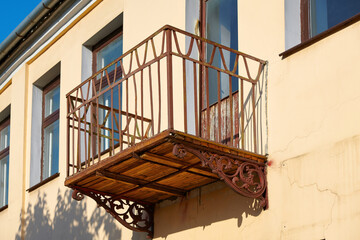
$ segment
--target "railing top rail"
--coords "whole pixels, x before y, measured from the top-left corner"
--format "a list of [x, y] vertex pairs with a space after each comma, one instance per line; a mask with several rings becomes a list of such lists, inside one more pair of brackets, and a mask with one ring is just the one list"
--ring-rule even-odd
[[[187, 32], [178, 28], [174, 27], [170, 25], [165, 25], [148, 37], [135, 46], [119, 57], [106, 66], [95, 73], [90, 77], [78, 85], [76, 87], [66, 94], [66, 97], [68, 97], [78, 89], [85, 85], [95, 77], [111, 66], [125, 57], [131, 54], [135, 51], [140, 47], [145, 44], [156, 36], [160, 34], [162, 32], [166, 30], [172, 30], [176, 32], [178, 32], [184, 35], [195, 39], [212, 45], [219, 48], [223, 49], [241, 56], [255, 61], [259, 62], [261, 68], [261, 65], [265, 65], [266, 61], [260, 59], [245, 53], [232, 49], [228, 47], [212, 41], [198, 36]], [[158, 55], [160, 56], [162, 53]], [[166, 49], [163, 50], [166, 51]]]
[[257, 61], [262, 64], [264, 64], [267, 62], [263, 60], [237, 50], [232, 49], [228, 47], [215, 42], [201, 37], [185, 31], [178, 28], [174, 27], [170, 25], [165, 25], [163, 28], [165, 29], [163, 30], [170, 29], [180, 33], [204, 42], [208, 43], [217, 47], [219, 47], [226, 50], [250, 59]]

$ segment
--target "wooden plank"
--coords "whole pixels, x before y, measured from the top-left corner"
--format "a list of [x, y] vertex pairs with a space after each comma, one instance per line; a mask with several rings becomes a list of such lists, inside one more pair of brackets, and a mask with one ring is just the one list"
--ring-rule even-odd
[[[141, 158], [148, 160], [165, 164], [167, 164], [172, 167], [177, 167], [177, 168], [194, 164], [194, 162], [186, 162], [178, 159], [160, 156], [152, 153], [147, 152], [141, 155]], [[199, 166], [194, 166], [189, 170], [186, 172], [196, 173], [194, 174], [199, 173], [199, 174], [208, 176], [212, 178], [217, 178], [217, 175], [211, 172], [213, 171], [207, 167], [202, 167], [199, 159], [197, 158], [196, 158], [199, 163]]]
[[102, 183], [104, 180], [105, 179], [97, 178], [96, 179], [83, 185], [81, 185], [81, 187], [90, 188], [90, 187], [92, 188], [98, 184], [98, 183]]
[[122, 182], [120, 183], [116, 181], [112, 181], [112, 184], [110, 184], [106, 186], [102, 186], [98, 188], [98, 190], [106, 192], [108, 192], [112, 193], [116, 195], [122, 191], [129, 190], [135, 187], [135, 185], [127, 183]]
[[171, 197], [174, 197], [174, 195], [165, 194], [164, 192], [154, 190], [154, 189], [145, 188], [141, 188], [134, 191], [128, 193], [124, 195], [125, 197], [133, 199], [142, 199], [142, 201], [156, 203], [162, 200], [167, 199]]
[[99, 178], [95, 175], [91, 175], [93, 176], [90, 176], [87, 178], [79, 182], [78, 181], [78, 185], [84, 185], [88, 183], [97, 179]]
[[169, 186], [184, 189], [188, 191], [190, 190], [210, 183], [216, 181], [216, 180], [203, 177], [193, 174], [187, 172], [183, 172], [173, 177], [169, 178], [168, 178], [158, 182], [158, 183]]
[[139, 160], [135, 158], [129, 158], [129, 159], [113, 166], [107, 169], [107, 170], [111, 172], [115, 172], [119, 173], [124, 172], [139, 166], [143, 164], [144, 164], [144, 162]]
[[164, 157], [160, 155], [149, 152], [148, 152], [141, 155], [141, 158], [152, 161], [168, 165], [174, 167], [179, 167], [186, 166], [190, 165], [190, 164], [184, 161], [178, 159], [166, 157]]
[[130, 177], [120, 174], [115, 174], [110, 172], [104, 171], [96, 171], [96, 176], [102, 177], [104, 178], [127, 183], [130, 183], [134, 185], [143, 185], [147, 184], [147, 188], [156, 190], [167, 193], [173, 195], [182, 196], [187, 192], [181, 189], [170, 187], [156, 183], [151, 183], [147, 181], [141, 179]]
[[91, 187], [97, 184], [103, 180], [103, 179], [97, 177], [97, 178], [85, 184], [81, 185], [78, 186], [84, 187], [86, 188]]
[[154, 153], [158, 155], [164, 155], [170, 152], [172, 152], [173, 146], [173, 144], [169, 142], [164, 142], [164, 143], [156, 147], [151, 149], [150, 152], [153, 153]]
[[178, 169], [175, 169], [160, 165], [157, 165], [152, 163], [146, 162], [146, 163], [140, 166], [131, 169], [125, 172], [122, 172], [123, 175], [127, 175], [128, 176], [137, 178], [148, 181], [153, 181], [167, 175], [178, 171]]
[[203, 170], [202, 167], [198, 166], [200, 167], [195, 167], [187, 171], [186, 172], [198, 175], [204, 177], [210, 178], [215, 180], [219, 180], [219, 178], [217, 174], [213, 173], [210, 169], [205, 167], [206, 169], [207, 170]]

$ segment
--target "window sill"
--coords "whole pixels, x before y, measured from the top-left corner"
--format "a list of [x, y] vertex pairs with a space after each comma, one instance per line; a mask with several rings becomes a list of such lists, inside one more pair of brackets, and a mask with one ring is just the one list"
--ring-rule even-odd
[[4, 206], [0, 208], [0, 212], [8, 208], [8, 205], [4, 205]]
[[60, 173], [57, 173], [49, 177], [35, 185], [26, 190], [26, 191], [30, 192], [44, 185], [54, 179], [60, 176]]
[[317, 42], [341, 30], [359, 21], [360, 21], [360, 13], [358, 13], [358, 14], [336, 25], [317, 35], [293, 47], [279, 54], [279, 56], [283, 59], [284, 59], [293, 54], [307, 47], [312, 45]]

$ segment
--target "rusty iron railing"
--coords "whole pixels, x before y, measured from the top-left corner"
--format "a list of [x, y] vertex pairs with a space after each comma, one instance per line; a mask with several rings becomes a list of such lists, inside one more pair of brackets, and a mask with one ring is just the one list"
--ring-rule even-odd
[[[67, 176], [70, 176], [124, 150], [167, 129], [174, 129], [209, 140], [215, 141], [252, 152], [263, 154], [261, 120], [263, 108], [260, 103], [263, 98], [263, 84], [260, 80], [265, 64], [262, 60], [170, 26], [164, 26], [152, 35], [83, 82], [67, 94]], [[224, 92], [222, 86], [228, 84], [228, 93]], [[217, 85], [217, 91], [209, 88]], [[238, 89], [231, 89], [236, 85]], [[212, 103], [210, 98], [216, 99]]]

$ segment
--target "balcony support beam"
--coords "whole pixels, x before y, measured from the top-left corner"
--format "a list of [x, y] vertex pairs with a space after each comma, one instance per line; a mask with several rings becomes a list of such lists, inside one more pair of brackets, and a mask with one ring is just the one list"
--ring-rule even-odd
[[148, 233], [147, 238], [153, 238], [153, 228], [154, 204], [145, 204], [124, 199], [114, 198], [113, 196], [103, 193], [82, 188], [81, 189], [76, 187], [72, 194], [72, 198], [78, 201], [81, 201], [85, 195], [95, 200], [98, 205], [102, 207], [124, 226], [131, 230], [140, 232], [144, 232]]
[[213, 173], [216, 173], [219, 177], [222, 180], [236, 192], [246, 197], [258, 199], [259, 201], [259, 205], [265, 209], [268, 207], [267, 192], [266, 171], [265, 164], [252, 161], [244, 161], [215, 153], [205, 150], [199, 150], [198, 148], [194, 148], [190, 145], [174, 143], [173, 151], [173, 155], [181, 159], [185, 157], [188, 152], [199, 158], [203, 166], [209, 167]]
[[[148, 162], [150, 162], [156, 164], [160, 164], [160, 163], [156, 161], [152, 161], [151, 159], [155, 159], [160, 160], [165, 163], [166, 166], [172, 168], [179, 170], [181, 170], [181, 167], [187, 166], [191, 165], [190, 164], [180, 160], [173, 158], [169, 158], [158, 155], [153, 153], [148, 152], [143, 154], [138, 158]], [[193, 169], [195, 169], [203, 171], [208, 173], [210, 174], [204, 174], [191, 170], [187, 170], [186, 172], [200, 176], [206, 177], [209, 178], [216, 180], [219, 178], [213, 174], [211, 170], [206, 167], [204, 167], [200, 166], [200, 162], [199, 165], [193, 166]], [[166, 164], [170, 164], [171, 165], [166, 165]]]

